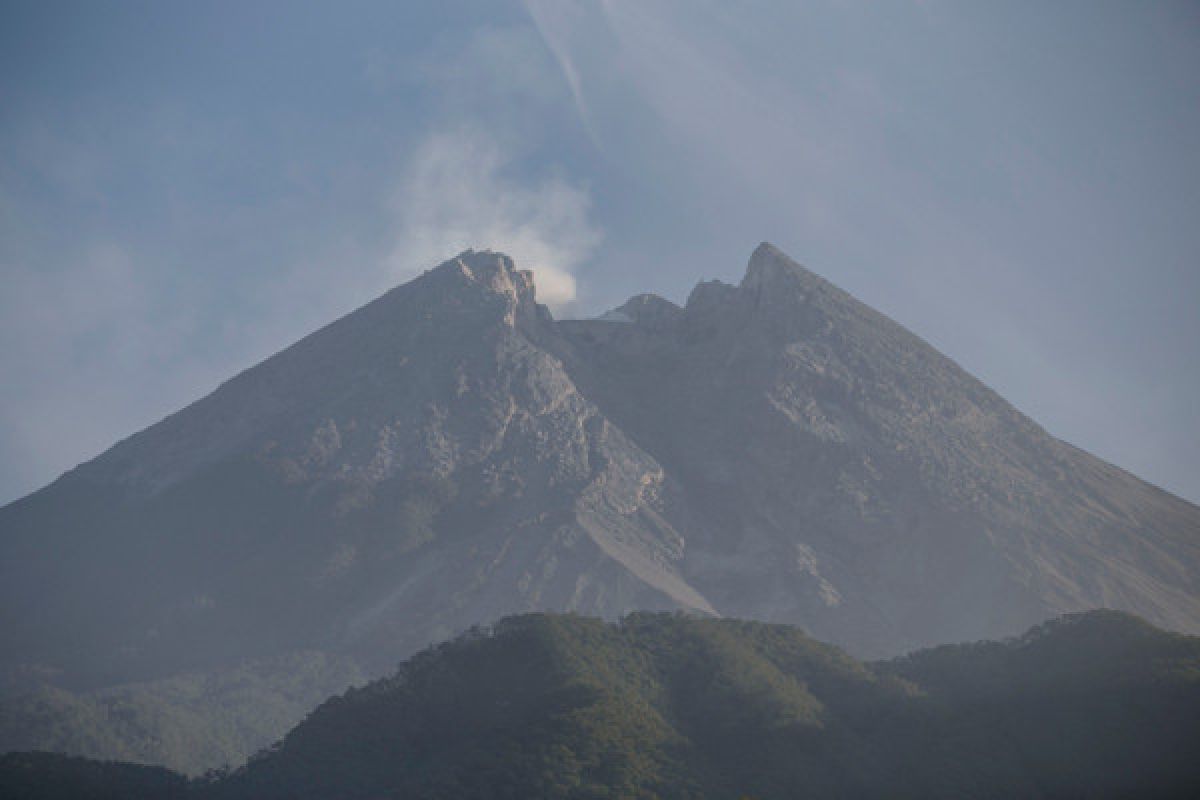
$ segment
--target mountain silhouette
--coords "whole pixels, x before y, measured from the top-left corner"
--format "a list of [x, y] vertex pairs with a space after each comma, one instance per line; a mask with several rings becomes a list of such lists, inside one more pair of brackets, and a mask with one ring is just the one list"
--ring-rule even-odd
[[[1170, 630], [1200, 632], [1200, 509], [1054, 437], [913, 334], [765, 244], [755, 250], [741, 284], [700, 283], [682, 306], [644, 294], [594, 320], [556, 320], [536, 301], [533, 277], [500, 253], [467, 251], [229, 380], [212, 393], [0, 511], [0, 661], [9, 699], [52, 689], [111, 716], [113, 688], [162, 697], [164, 683], [190, 674], [226, 687], [247, 670], [269, 685], [288, 680], [264, 673], [309, 653], [304, 691], [222, 753], [241, 752], [274, 739], [310, 705], [360, 674], [380, 675], [425, 646], [515, 612], [569, 611], [612, 619], [638, 609], [792, 623], [861, 657], [883, 657], [946, 642], [1010, 636], [1055, 615], [1101, 607], [1130, 611]], [[41, 730], [10, 714], [15, 732], [0, 744], [21, 747]]]

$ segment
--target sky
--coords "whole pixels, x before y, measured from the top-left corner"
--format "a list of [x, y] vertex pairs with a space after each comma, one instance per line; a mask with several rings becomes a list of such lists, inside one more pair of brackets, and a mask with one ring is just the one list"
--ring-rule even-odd
[[501, 249], [535, 272], [538, 294], [559, 317], [595, 315], [638, 292], [652, 291], [680, 303], [700, 279], [739, 280], [752, 249], [764, 239], [925, 338], [1058, 436], [1195, 502], [1200, 491], [1200, 3], [1080, 1], [819, 2], [395, 2], [0, 3], [0, 503], [16, 499], [215, 388], [221, 381], [466, 247]]

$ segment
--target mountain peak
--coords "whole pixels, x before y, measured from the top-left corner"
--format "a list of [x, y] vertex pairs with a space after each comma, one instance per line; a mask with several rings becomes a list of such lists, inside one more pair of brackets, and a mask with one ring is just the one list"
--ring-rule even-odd
[[656, 330], [667, 329], [679, 320], [684, 312], [679, 306], [657, 295], [645, 293], [633, 296], [622, 305], [606, 312], [599, 319], [611, 322], [631, 323]]
[[745, 275], [740, 285], [744, 289], [755, 290], [767, 287], [778, 288], [798, 285], [805, 288], [815, 288], [825, 282], [819, 277], [791, 258], [778, 248], [767, 242], [761, 242], [754, 251], [748, 263]]
[[[468, 249], [428, 271], [425, 277], [435, 285], [444, 286], [450, 296], [459, 296], [454, 305], [461, 303], [460, 292], [476, 293], [489, 298], [499, 296], [508, 307], [504, 315], [507, 323], [512, 326], [522, 319], [530, 320], [547, 313], [536, 301], [536, 289], [532, 271], [518, 269], [510, 256], [496, 251]], [[490, 305], [495, 300], [487, 300]]]
[[490, 250], [477, 250], [469, 249], [428, 271], [432, 274], [448, 273], [460, 276], [471, 282], [506, 294], [513, 293], [522, 294], [526, 292], [532, 293], [534, 289], [533, 273], [528, 270], [518, 270], [512, 258], [506, 254]]

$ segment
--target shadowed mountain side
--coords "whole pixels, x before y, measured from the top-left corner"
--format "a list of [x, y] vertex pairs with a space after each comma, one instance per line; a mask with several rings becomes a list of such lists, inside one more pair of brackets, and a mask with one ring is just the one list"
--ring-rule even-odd
[[120, 685], [76, 693], [44, 683], [8, 697], [0, 707], [0, 752], [24, 750], [85, 754], [90, 758], [158, 765], [192, 776], [222, 765], [242, 763], [249, 754], [267, 746], [300, 721], [317, 704], [352, 685], [361, 685], [368, 678], [349, 657], [300, 652], [217, 670], [177, 675], [151, 682]]

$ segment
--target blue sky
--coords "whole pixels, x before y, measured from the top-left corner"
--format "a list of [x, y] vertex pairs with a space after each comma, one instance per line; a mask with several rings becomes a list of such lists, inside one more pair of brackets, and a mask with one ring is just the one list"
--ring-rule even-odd
[[644, 290], [680, 301], [700, 279], [738, 280], [753, 246], [765, 239], [923, 336], [1057, 435], [1195, 501], [1200, 492], [1200, 11], [1197, 3], [1015, 2], [575, 2], [531, 0], [526, 3], [4, 3], [0, 15], [0, 501], [12, 500], [210, 390], [227, 377], [466, 246], [503, 248], [536, 271], [540, 294], [561, 316], [594, 314]]

